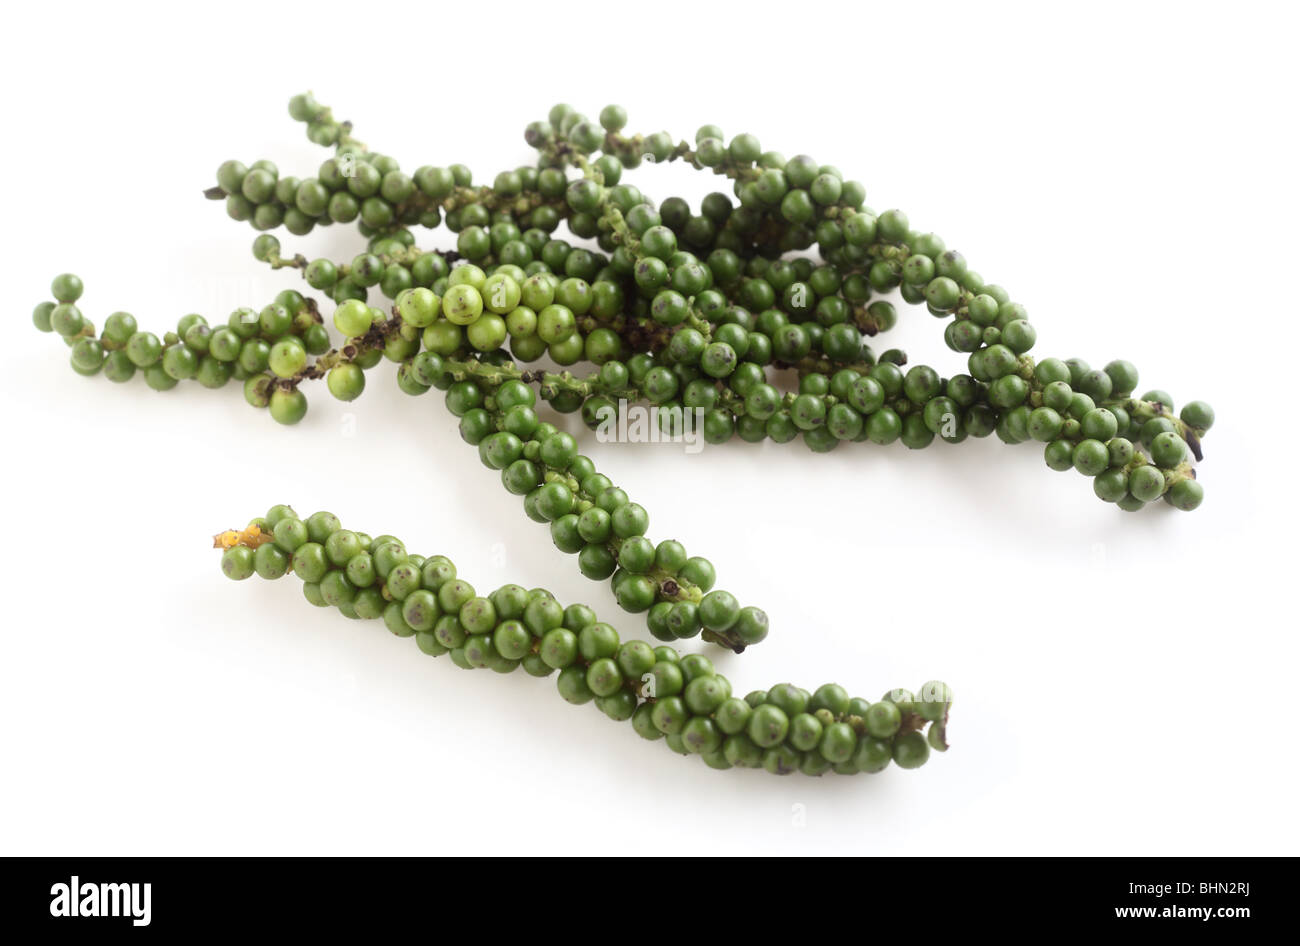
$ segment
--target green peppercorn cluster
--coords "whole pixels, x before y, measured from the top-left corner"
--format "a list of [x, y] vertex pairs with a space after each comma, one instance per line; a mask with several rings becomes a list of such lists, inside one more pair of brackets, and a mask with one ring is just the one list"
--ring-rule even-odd
[[[1048, 467], [1087, 474], [1098, 497], [1131, 511], [1160, 498], [1181, 509], [1196, 508], [1204, 493], [1190, 461], [1214, 418], [1208, 404], [1193, 400], [1176, 415], [1172, 397], [1157, 389], [1137, 396], [1137, 371], [1122, 359], [1096, 370], [1080, 359], [1032, 359], [1037, 332], [1004, 288], [988, 283], [934, 233], [917, 233], [897, 209], [877, 214], [865, 206], [865, 187], [803, 154], [787, 159], [745, 133], [725, 142], [717, 126], [701, 127], [692, 146], [666, 134], [626, 135], [624, 110], [607, 106], [596, 123], [562, 104], [524, 132], [539, 161], [496, 175], [491, 186], [474, 186], [469, 168], [424, 166], [407, 176], [395, 159], [369, 150], [307, 93], [293, 98], [289, 111], [313, 140], [336, 148], [312, 178], [282, 177], [273, 161], [225, 162], [207, 195], [224, 200], [231, 217], [300, 235], [319, 225], [356, 223], [369, 249], [346, 263], [282, 255], [279, 239], [266, 232], [253, 243], [258, 260], [299, 269], [311, 287], [328, 292], [337, 305], [334, 324], [351, 341], [348, 358], [332, 352], [305, 374], [288, 342], [261, 368], [261, 344], [233, 352], [231, 375], [264, 375], [246, 383], [250, 401], [290, 424], [305, 413], [298, 381], [328, 373], [331, 393], [350, 400], [364, 388], [364, 369], [383, 355], [399, 364], [404, 389], [419, 390], [409, 370], [417, 354], [526, 363], [546, 356], [563, 368], [586, 360], [598, 370], [576, 383], [545, 384], [540, 391], [556, 411], [578, 411], [593, 428], [628, 403], [654, 403], [664, 424], [675, 424], [683, 409], [704, 411], [703, 437], [709, 442], [802, 439], [814, 452], [832, 450], [844, 441], [921, 446], [995, 434], [1008, 443], [1040, 440]], [[944, 320], [947, 347], [966, 355], [966, 372], [946, 376], [893, 348], [877, 355], [865, 340], [895, 325], [895, 305], [876, 296], [892, 290]], [[622, 176], [643, 161], [682, 161], [730, 180], [732, 195], [712, 193], [695, 213], [680, 197], [653, 203]], [[66, 311], [53, 323], [53, 304], [42, 304], [35, 317], [81, 342], [73, 362], [79, 371], [96, 371], [94, 335]], [[412, 228], [445, 224], [457, 235], [455, 251], [419, 250]], [[137, 344], [138, 358], [114, 356], [106, 373], [119, 379], [155, 352], [146, 333]], [[366, 336], [386, 316], [367, 301], [376, 287], [403, 320], [392, 332]], [[146, 373], [158, 387], [185, 373], [191, 360], [178, 348], [172, 371]], [[597, 250], [578, 247], [554, 235], [562, 221], [577, 238], [596, 240]], [[798, 389], [783, 392], [774, 370], [793, 369]], [[223, 372], [214, 355], [201, 375], [214, 384]], [[107, 329], [99, 348], [114, 350]], [[785, 257], [816, 247], [817, 256]]]
[[456, 667], [508, 673], [520, 667], [534, 678], [554, 675], [560, 696], [572, 705], [593, 702], [611, 720], [628, 723], [644, 740], [663, 740], [675, 753], [699, 755], [712, 768], [762, 768], [775, 774], [877, 773], [893, 762], [904, 769], [922, 766], [933, 750], [946, 751], [945, 726], [952, 693], [937, 680], [923, 685], [918, 694], [894, 689], [877, 703], [850, 697], [843, 687], [829, 683], [811, 693], [787, 682], [739, 697], [707, 657], [637, 640], [624, 641], [585, 604], [561, 605], [549, 591], [507, 584], [484, 596], [459, 576], [448, 557], [412, 555], [398, 538], [345, 530], [333, 514], [321, 511], [302, 519], [288, 506], [276, 505], [246, 529], [269, 541], [233, 545], [222, 553], [221, 568], [228, 577], [278, 579], [291, 572], [303, 581], [304, 597], [318, 607], [334, 607], [352, 619], [381, 619], [397, 637], [414, 637], [419, 650], [431, 656], [448, 655]]
[[[243, 383], [245, 397], [252, 406], [271, 409], [273, 416], [285, 423], [294, 423], [306, 414], [306, 398], [293, 381], [282, 385], [276, 381], [299, 378], [307, 367], [308, 357], [323, 355], [331, 349], [330, 337], [313, 302], [294, 290], [286, 290], [259, 311], [244, 307], [231, 312], [226, 323], [213, 328], [201, 314], [188, 314], [179, 319], [175, 329], [160, 336], [139, 329], [135, 318], [125, 311], [109, 314], [99, 335], [75, 304], [83, 291], [80, 278], [66, 273], [56, 278], [51, 289], [56, 301], [42, 303], [34, 310], [34, 322], [44, 331], [57, 331], [71, 348], [71, 365], [77, 373], [88, 376], [101, 373], [113, 382], [128, 382], [139, 372], [151, 388], [164, 392], [189, 379], [207, 388], [220, 388], [233, 379]], [[378, 351], [364, 360], [373, 365], [380, 357]]]
[[[589, 579], [607, 581], [624, 610], [645, 614], [650, 633], [661, 642], [699, 636], [738, 652], [767, 636], [766, 615], [715, 586], [714, 566], [672, 540], [649, 540], [647, 512], [580, 453], [574, 438], [538, 416], [539, 401], [596, 429], [632, 405], [653, 405], [667, 433], [679, 432], [687, 411], [700, 413], [707, 443], [802, 440], [814, 453], [862, 442], [920, 447], [995, 434], [1006, 443], [1040, 442], [1049, 468], [1086, 474], [1100, 498], [1130, 512], [1160, 498], [1179, 509], [1195, 509], [1204, 495], [1193, 466], [1215, 414], [1203, 401], [1176, 406], [1161, 389], [1138, 394], [1138, 371], [1123, 359], [1095, 369], [1081, 359], [1034, 358], [1037, 332], [1007, 290], [987, 282], [935, 234], [914, 231], [903, 212], [870, 210], [864, 186], [804, 154], [787, 159], [746, 133], [726, 141], [717, 126], [704, 126], [690, 143], [663, 133], [627, 135], [625, 110], [609, 105], [595, 122], [562, 104], [524, 131], [538, 158], [477, 186], [465, 165], [423, 166], [408, 175], [394, 158], [370, 150], [306, 93], [289, 104], [313, 142], [335, 149], [310, 178], [281, 175], [276, 163], [226, 161], [206, 195], [258, 230], [253, 256], [276, 269], [290, 268], [333, 303], [334, 343], [314, 298], [289, 289], [262, 310], [239, 309], [218, 329], [192, 314], [161, 337], [139, 330], [132, 316], [115, 312], [99, 334], [76, 306], [84, 287], [75, 275], [58, 276], [33, 321], [68, 341], [74, 370], [125, 382], [138, 370], [158, 390], [192, 378], [211, 388], [239, 379], [248, 402], [282, 424], [298, 423], [307, 413], [305, 382], [323, 378], [331, 395], [349, 401], [363, 393], [367, 370], [388, 359], [408, 395], [438, 389], [483, 462]], [[757, 719], [783, 713], [791, 731], [790, 752], [809, 752], [813, 732], [879, 736], [889, 726], [830, 697], [800, 704], [791, 691], [746, 702]], [[942, 320], [945, 345], [965, 358], [965, 372], [947, 374], [871, 343], [898, 322], [894, 293]], [[653, 202], [623, 176], [643, 162], [680, 162], [729, 181], [731, 191], [708, 194], [696, 211], [680, 197]], [[296, 235], [334, 224], [356, 225], [367, 249], [349, 260], [313, 259], [284, 250], [275, 228]], [[364, 616], [378, 616], [403, 596], [340, 568], [307, 583]], [[420, 248], [415, 234], [445, 225], [456, 236], [454, 249]], [[236, 571], [276, 554], [263, 548], [226, 553]], [[902, 711], [896, 734], [914, 744], [911, 720], [939, 717]], [[766, 746], [746, 728], [758, 749], [778, 750], [788, 733]], [[560, 370], [528, 366], [545, 357]]]
[[[1157, 389], [1136, 397], [1137, 371], [1120, 359], [1097, 371], [1080, 359], [1034, 361], [1028, 354], [1038, 338], [1024, 311], [1002, 287], [987, 283], [934, 233], [916, 233], [897, 209], [876, 214], [865, 206], [865, 187], [803, 154], [787, 160], [745, 133], [725, 142], [717, 126], [702, 127], [691, 146], [666, 134], [625, 135], [625, 110], [610, 105], [594, 123], [565, 105], [526, 129], [525, 138], [539, 153], [538, 165], [501, 172], [490, 187], [474, 188], [467, 168], [423, 166], [408, 178], [393, 159], [369, 152], [309, 96], [298, 96], [290, 109], [313, 138], [338, 148], [308, 187], [307, 214], [320, 223], [359, 221], [371, 249], [347, 264], [294, 259], [311, 284], [345, 305], [375, 286], [399, 304], [423, 289], [409, 317], [426, 349], [449, 357], [508, 349], [512, 360], [530, 363], [545, 354], [562, 367], [586, 361], [601, 369], [583, 393], [558, 386], [548, 399], [559, 410], [579, 410], [593, 427], [625, 400], [659, 404], [670, 422], [677, 408], [704, 410], [708, 442], [802, 439], [817, 452], [846, 441], [901, 442], [911, 448], [997, 433], [1006, 442], [1042, 441], [1049, 468], [1074, 468], [1091, 477], [1096, 495], [1129, 511], [1161, 497], [1181, 509], [1195, 508], [1203, 493], [1188, 459], [1214, 418], [1207, 404], [1192, 401], [1176, 416], [1172, 398]], [[893, 291], [945, 321], [944, 342], [967, 357], [966, 372], [948, 377], [891, 349], [877, 356], [865, 340], [896, 324], [894, 304], [872, 296]], [[654, 204], [621, 177], [643, 161], [682, 161], [731, 180], [732, 194], [709, 194], [697, 214], [679, 197]], [[264, 228], [292, 211], [304, 181], [274, 179], [274, 165], [226, 163], [218, 174], [220, 193], [251, 202], [253, 223]], [[450, 255], [416, 249], [410, 225], [438, 226], [443, 214], [458, 243]], [[766, 369], [794, 368], [799, 389], [783, 394]], [[595, 238], [599, 251], [576, 247], [552, 235], [562, 220], [576, 238]], [[267, 236], [254, 251], [284, 266], [277, 241]], [[342, 196], [340, 213], [331, 213], [317, 188]], [[818, 257], [783, 258], [816, 246]], [[339, 174], [339, 161], [352, 165], [352, 176]]]

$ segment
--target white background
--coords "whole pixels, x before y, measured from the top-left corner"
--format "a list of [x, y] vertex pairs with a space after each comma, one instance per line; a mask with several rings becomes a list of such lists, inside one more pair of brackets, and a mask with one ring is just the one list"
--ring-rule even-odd
[[[589, 852], [634, 854], [1295, 853], [1295, 385], [1297, 322], [1294, 7], [1280, 4], [747, 5], [638, 5], [292, 5], [249, 8], [20, 5], [7, 14], [2, 70], [5, 293], [4, 631], [0, 643], [0, 852], [8, 854]], [[676, 537], [717, 564], [720, 585], [770, 612], [774, 634], [742, 657], [711, 653], [740, 693], [788, 679], [810, 688], [832, 679], [865, 697], [939, 677], [955, 688], [950, 751], [917, 771], [845, 779], [712, 771], [556, 695], [553, 680], [463, 672], [383, 630], [307, 606], [297, 582], [225, 581], [209, 537], [281, 503], [334, 510], [348, 527], [401, 534], [413, 551], [448, 554], [483, 592], [510, 580], [592, 604], [628, 634], [645, 635], [602, 585], [586, 582], [463, 443], [436, 392], [416, 401], [397, 391], [390, 364], [351, 406], [314, 391], [307, 421], [287, 430], [247, 408], [236, 385], [215, 393], [188, 384], [167, 394], [73, 375], [60, 340], [32, 330], [28, 313], [59, 271], [80, 273], [90, 319], [124, 308], [159, 334], [190, 310], [216, 320], [301, 282], [252, 260], [253, 231], [200, 197], [222, 159], [272, 157], [286, 174], [310, 175], [325, 156], [286, 115], [287, 97], [308, 87], [403, 167], [466, 162], [481, 180], [531, 159], [521, 130], [561, 99], [593, 116], [611, 100], [629, 108], [631, 129], [689, 136], [705, 121], [758, 135], [766, 148], [809, 153], [865, 182], [871, 207], [902, 207], [1030, 309], [1044, 356], [1132, 359], [1143, 382], [1217, 407], [1201, 474], [1208, 498], [1193, 515], [1161, 507], [1130, 517], [1096, 500], [1086, 478], [1047, 470], [1037, 448], [983, 441], [919, 452], [860, 445], [813, 457], [801, 445], [681, 449], [581, 442], [594, 461], [652, 513], [652, 538]], [[963, 370], [927, 314], [907, 309], [891, 342], [944, 372]], [[674, 166], [630, 175], [649, 195], [702, 197], [718, 181]], [[337, 228], [285, 246], [348, 259], [361, 244]]]

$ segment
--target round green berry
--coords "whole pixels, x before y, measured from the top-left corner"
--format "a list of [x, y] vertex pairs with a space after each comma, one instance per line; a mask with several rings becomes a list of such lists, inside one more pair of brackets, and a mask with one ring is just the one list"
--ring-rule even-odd
[[270, 413], [273, 419], [280, 424], [289, 425], [295, 424], [302, 420], [307, 411], [307, 400], [304, 394], [296, 389], [289, 390], [277, 389], [270, 396], [269, 405]]
[[345, 336], [350, 338], [365, 335], [373, 323], [373, 312], [361, 299], [349, 299], [341, 304], [334, 312], [334, 324], [337, 330]]

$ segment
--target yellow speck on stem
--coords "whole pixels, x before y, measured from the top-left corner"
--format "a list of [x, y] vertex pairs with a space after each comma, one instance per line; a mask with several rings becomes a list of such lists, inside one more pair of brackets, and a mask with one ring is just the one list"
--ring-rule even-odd
[[228, 530], [213, 536], [214, 543], [213, 547], [224, 551], [238, 545], [242, 545], [254, 549], [273, 541], [273, 534], [269, 532], [264, 532], [255, 524], [243, 530]]

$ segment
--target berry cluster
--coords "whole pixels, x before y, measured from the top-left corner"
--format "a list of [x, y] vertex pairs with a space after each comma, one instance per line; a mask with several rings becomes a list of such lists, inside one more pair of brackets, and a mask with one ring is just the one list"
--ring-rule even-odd
[[[579, 452], [575, 438], [538, 416], [539, 400], [596, 428], [635, 403], [654, 405], [668, 433], [678, 432], [688, 412], [701, 414], [707, 443], [801, 440], [816, 453], [857, 441], [918, 447], [995, 434], [1006, 443], [1041, 442], [1048, 467], [1086, 474], [1100, 498], [1130, 512], [1158, 499], [1189, 511], [1203, 500], [1192, 463], [1215, 416], [1207, 404], [1194, 400], [1175, 414], [1173, 398], [1159, 389], [1139, 394], [1137, 370], [1121, 359], [1096, 370], [1080, 359], [1033, 358], [1038, 333], [1005, 288], [987, 282], [935, 234], [914, 231], [903, 212], [867, 208], [865, 187], [803, 154], [788, 159], [744, 133], [726, 141], [717, 126], [703, 126], [692, 141], [624, 133], [626, 113], [609, 105], [594, 122], [562, 104], [524, 132], [538, 159], [477, 186], [464, 165], [422, 166], [408, 176], [394, 158], [370, 150], [308, 94], [294, 97], [289, 108], [313, 141], [335, 149], [313, 177], [282, 176], [271, 161], [224, 162], [206, 195], [258, 230], [304, 234], [319, 226], [355, 224], [367, 249], [348, 261], [286, 254], [278, 237], [266, 231], [254, 238], [253, 256], [274, 268], [290, 268], [334, 303], [335, 345], [314, 299], [289, 289], [262, 310], [239, 309], [218, 329], [192, 314], [161, 338], [139, 330], [130, 314], [114, 313], [99, 334], [76, 306], [83, 286], [72, 274], [58, 277], [33, 321], [69, 342], [74, 370], [125, 382], [138, 370], [160, 391], [191, 378], [210, 388], [242, 380], [246, 401], [285, 424], [297, 423], [308, 411], [303, 382], [323, 378], [334, 397], [351, 401], [364, 391], [367, 370], [388, 359], [409, 395], [440, 389], [467, 442], [589, 578], [610, 581], [616, 600], [662, 642], [698, 636], [738, 652], [767, 636], [767, 616], [714, 586], [714, 566], [672, 541], [650, 541], [647, 513]], [[905, 698], [867, 705], [826, 686], [812, 696], [787, 686], [740, 701], [728, 698], [645, 693], [633, 682], [602, 694], [588, 676], [602, 658], [616, 668], [597, 685], [610, 687], [622, 668], [613, 650], [561, 668], [544, 661], [546, 627], [474, 620], [441, 599], [444, 582], [417, 577], [393, 583], [357, 562], [395, 561], [399, 546], [348, 532], [346, 561], [325, 542], [340, 531], [280, 512], [266, 517], [272, 540], [253, 549], [241, 538], [222, 562], [234, 577], [292, 569], [307, 581], [308, 597], [416, 634], [424, 648], [447, 648], [458, 663], [560, 669], [561, 692], [612, 700], [647, 732], [666, 733], [714, 760], [780, 756], [770, 769], [873, 769], [881, 758], [923, 759], [916, 720], [942, 721], [935, 702]], [[965, 371], [948, 375], [871, 344], [898, 321], [893, 294], [941, 319], [947, 348], [965, 357]], [[693, 208], [679, 197], [653, 202], [623, 176], [644, 161], [678, 161], [731, 182]], [[456, 235], [454, 250], [420, 249], [415, 231], [446, 226]], [[475, 653], [437, 638], [437, 627], [456, 623]], [[428, 629], [405, 613], [407, 590], [430, 616]], [[753, 719], [770, 719], [779, 736], [755, 736]], [[573, 618], [565, 632], [579, 640], [594, 623]], [[322, 533], [296, 545], [283, 529]], [[930, 728], [930, 744], [942, 748], [942, 722]], [[578, 244], [556, 236], [562, 222]], [[557, 370], [528, 366], [545, 357]]]
[[334, 607], [351, 619], [382, 619], [394, 636], [414, 637], [419, 650], [431, 656], [447, 655], [457, 667], [508, 673], [520, 667], [534, 678], [555, 675], [558, 694], [572, 705], [593, 702], [611, 720], [626, 722], [645, 740], [663, 740], [677, 754], [698, 754], [711, 768], [760, 767], [775, 774], [876, 773], [894, 762], [902, 768], [920, 767], [933, 749], [944, 752], [946, 719], [951, 695], [946, 685], [932, 680], [916, 694], [897, 688], [876, 702], [850, 697], [842, 687], [829, 683], [811, 693], [787, 682], [739, 697], [707, 657], [635, 640], [621, 641], [617, 631], [584, 604], [562, 606], [549, 591], [507, 584], [483, 597], [461, 577], [448, 557], [411, 554], [399, 539], [346, 530], [332, 513], [318, 512], [302, 520], [290, 507], [278, 505], [243, 529], [216, 536], [223, 572], [232, 579], [277, 579], [292, 571], [303, 583], [304, 596], [316, 607]]
[[[832, 450], [844, 441], [922, 446], [996, 434], [1006, 442], [1042, 441], [1046, 465], [1089, 475], [1098, 496], [1130, 511], [1161, 497], [1178, 508], [1193, 509], [1204, 495], [1190, 462], [1214, 416], [1208, 405], [1194, 400], [1176, 414], [1171, 396], [1157, 389], [1137, 395], [1137, 371], [1122, 359], [1096, 370], [1080, 359], [1031, 358], [1037, 332], [1004, 288], [986, 282], [934, 233], [917, 233], [900, 211], [871, 212], [862, 185], [802, 154], [788, 160], [745, 133], [726, 143], [715, 125], [699, 129], [693, 146], [664, 134], [624, 135], [625, 112], [611, 105], [593, 122], [564, 105], [525, 131], [539, 162], [498, 174], [490, 186], [474, 186], [468, 168], [424, 166], [408, 176], [393, 157], [369, 151], [325, 108], [304, 94], [289, 109], [313, 139], [336, 147], [313, 178], [281, 177], [273, 162], [223, 163], [209, 196], [223, 199], [232, 218], [303, 234], [317, 225], [355, 222], [370, 246], [347, 262], [282, 256], [279, 239], [268, 233], [256, 238], [254, 255], [276, 267], [297, 267], [311, 287], [328, 293], [337, 305], [334, 325], [355, 343], [386, 316], [367, 301], [373, 288], [389, 299], [403, 323], [330, 374], [330, 391], [346, 399], [361, 393], [364, 368], [382, 353], [406, 369], [422, 350], [457, 359], [499, 356], [524, 364], [545, 356], [563, 369], [584, 360], [599, 369], [577, 385], [556, 385], [542, 392], [559, 412], [578, 410], [593, 428], [623, 403], [654, 403], [667, 423], [684, 411], [702, 410], [707, 442], [802, 439], [814, 451]], [[947, 347], [966, 355], [966, 371], [946, 377], [893, 348], [877, 355], [866, 341], [897, 322], [896, 306], [878, 295], [893, 291], [944, 320]], [[731, 180], [733, 194], [712, 193], [695, 213], [680, 197], [652, 203], [622, 175], [642, 161], [682, 161]], [[248, 387], [252, 403], [271, 402], [276, 420], [293, 423], [305, 410], [296, 355], [287, 344]], [[419, 250], [412, 228], [445, 224], [457, 235], [455, 251]], [[231, 373], [257, 375], [257, 344]], [[175, 372], [153, 371], [157, 386], [188, 369], [189, 358], [178, 354]], [[73, 364], [94, 371], [95, 348], [83, 344]], [[555, 237], [561, 223], [595, 250]], [[785, 368], [797, 379], [794, 391], [775, 383]], [[109, 376], [129, 373], [127, 357], [116, 357]], [[202, 376], [213, 381], [223, 373], [214, 356]], [[787, 256], [816, 246], [817, 258]]]
[[[284, 423], [294, 423], [306, 414], [306, 396], [297, 389], [297, 380], [303, 376], [309, 356], [322, 356], [331, 349], [331, 340], [314, 302], [293, 290], [285, 290], [260, 311], [241, 307], [230, 314], [226, 324], [213, 328], [200, 313], [181, 316], [175, 329], [161, 336], [139, 329], [135, 318], [125, 311], [109, 314], [101, 334], [75, 305], [83, 290], [80, 278], [66, 273], [55, 279], [51, 290], [56, 302], [42, 302], [32, 313], [36, 326], [44, 331], [57, 331], [71, 348], [71, 367], [82, 376], [103, 373], [111, 382], [129, 382], [139, 370], [149, 387], [164, 392], [190, 379], [207, 388], [220, 388], [233, 379], [243, 382], [246, 400], [255, 407], [270, 407], [272, 416]], [[381, 358], [378, 352], [362, 360], [373, 366]], [[288, 384], [276, 385], [277, 379], [290, 379]]]

